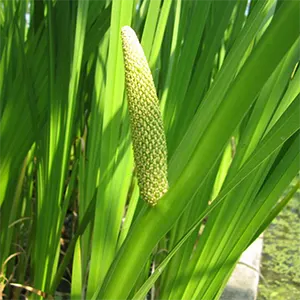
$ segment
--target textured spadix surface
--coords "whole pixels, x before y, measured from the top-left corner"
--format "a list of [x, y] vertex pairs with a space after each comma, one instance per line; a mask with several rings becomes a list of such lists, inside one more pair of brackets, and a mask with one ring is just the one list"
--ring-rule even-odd
[[125, 70], [126, 88], [127, 92], [132, 136], [134, 155], [138, 181], [142, 198], [151, 205], [155, 205], [158, 201], [168, 189], [167, 170], [167, 152], [166, 141], [161, 114], [152, 75], [142, 48], [134, 31], [128, 25], [121, 29]]

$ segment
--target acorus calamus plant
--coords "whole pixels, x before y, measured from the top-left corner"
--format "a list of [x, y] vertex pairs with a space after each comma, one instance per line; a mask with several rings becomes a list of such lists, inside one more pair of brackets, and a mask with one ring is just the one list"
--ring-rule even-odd
[[113, 0], [101, 1], [79, 0], [0, 0], [0, 298], [16, 299], [25, 298], [34, 299], [66, 297], [70, 299], [152, 299], [214, 300], [219, 298], [241, 254], [260, 235], [292, 197], [298, 197], [299, 182], [300, 78], [299, 64], [300, 50], [300, 16], [299, 1], [255, 0], [193, 1], [175, 0]]

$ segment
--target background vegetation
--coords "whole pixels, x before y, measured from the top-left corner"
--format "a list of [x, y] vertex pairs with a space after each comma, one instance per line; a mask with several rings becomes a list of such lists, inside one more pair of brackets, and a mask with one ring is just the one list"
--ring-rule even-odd
[[[244, 0], [221, 1], [147, 0], [68, 1], [52, 0], [0, 0], [0, 134], [1, 138], [0, 193], [1, 216], [0, 223], [0, 293], [14, 299], [25, 293], [32, 298], [60, 296], [62, 291], [73, 299], [143, 299], [148, 294], [149, 299], [218, 299], [240, 255], [261, 233], [300, 187], [298, 180], [290, 193], [281, 199], [282, 193], [299, 171], [299, 140], [300, 72], [298, 67], [300, 50], [299, 27], [299, 1], [251, 1], [249, 7]], [[134, 168], [124, 80], [124, 69], [121, 49], [120, 28], [125, 25], [132, 26], [140, 39], [151, 68], [160, 101], [167, 138], [170, 189], [155, 208], [151, 208], [140, 199]]]
[[[298, 225], [300, 216], [300, 209], [299, 205], [300, 197], [300, 190], [298, 189], [293, 198], [275, 219], [264, 233], [264, 248], [262, 260], [262, 267], [261, 272], [263, 276], [259, 286], [259, 292], [258, 299], [263, 300], [275, 298], [282, 298], [290, 300], [300, 297], [300, 262], [299, 258], [300, 250], [300, 242], [298, 237], [300, 233], [300, 229]], [[290, 189], [296, 181], [295, 179], [291, 185]]]

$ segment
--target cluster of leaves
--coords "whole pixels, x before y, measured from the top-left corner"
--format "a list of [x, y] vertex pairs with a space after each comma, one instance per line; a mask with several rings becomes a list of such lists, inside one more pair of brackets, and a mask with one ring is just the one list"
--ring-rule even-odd
[[[298, 1], [260, 1], [232, 0], [225, 1], [143, 0], [72, 1], [52, 0], [0, 0], [0, 134], [1, 138], [0, 165], [0, 200], [1, 212], [0, 227], [0, 292], [16, 300], [20, 295], [20, 286], [33, 292], [31, 298], [54, 296], [69, 269], [69, 294], [72, 299], [143, 299], [147, 295], [153, 299], [215, 299], [219, 297], [241, 253], [253, 242], [290, 199], [290, 195], [279, 201], [281, 194], [299, 171], [299, 118], [300, 94], [298, 62], [300, 49], [299, 26], [300, 13]], [[153, 74], [163, 116], [168, 148], [168, 172], [170, 189], [153, 209], [140, 199], [134, 167], [124, 82], [124, 70], [120, 32], [123, 25], [130, 25], [138, 34]], [[66, 241], [62, 237], [62, 228], [69, 233]]]

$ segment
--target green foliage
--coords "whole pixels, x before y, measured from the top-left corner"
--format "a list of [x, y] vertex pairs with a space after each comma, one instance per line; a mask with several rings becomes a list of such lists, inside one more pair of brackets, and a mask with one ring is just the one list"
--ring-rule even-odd
[[[271, 222], [291, 197], [280, 203], [280, 196], [299, 171], [299, 111], [300, 107], [299, 68], [300, 47], [299, 26], [300, 12], [298, 1], [252, 1], [245, 14], [248, 1], [118, 0], [106, 1], [0, 0], [0, 7], [0, 134], [1, 138], [0, 159], [0, 227], [0, 291], [17, 300], [23, 286], [32, 299], [40, 297], [42, 291], [57, 298], [64, 289], [72, 299], [144, 299], [148, 292], [151, 299], [218, 299], [240, 255]], [[140, 40], [151, 69], [161, 109], [167, 141], [169, 190], [154, 208], [142, 201], [135, 172], [125, 86], [125, 77], [120, 28], [126, 25], [132, 26]]]

